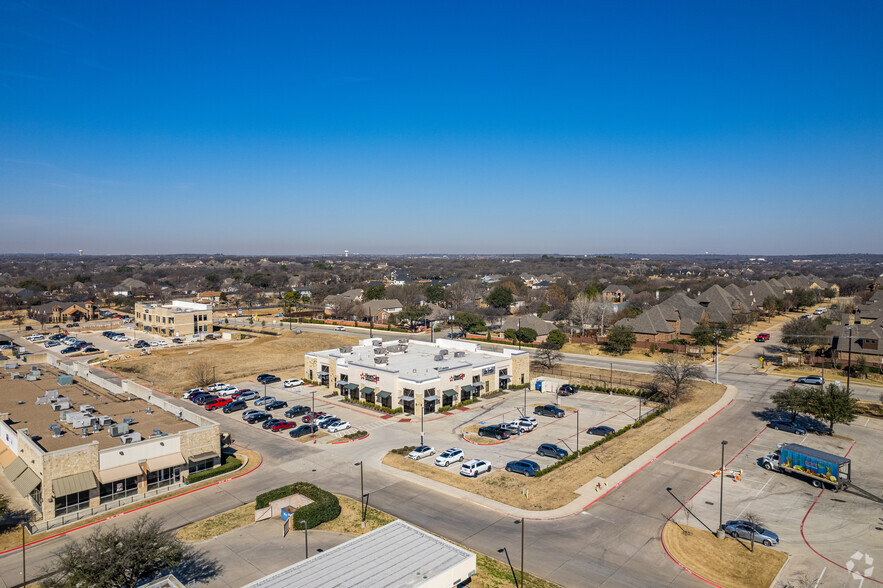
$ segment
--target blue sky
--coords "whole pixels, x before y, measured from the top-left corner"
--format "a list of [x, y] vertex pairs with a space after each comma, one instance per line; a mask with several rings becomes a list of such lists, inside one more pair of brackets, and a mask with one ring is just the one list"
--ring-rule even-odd
[[883, 8], [880, 2], [471, 2], [7, 2], [0, 3], [0, 252], [166, 253], [171, 252], [254, 254], [470, 252], [603, 253], [611, 252], [784, 254], [788, 253], [883, 252]]

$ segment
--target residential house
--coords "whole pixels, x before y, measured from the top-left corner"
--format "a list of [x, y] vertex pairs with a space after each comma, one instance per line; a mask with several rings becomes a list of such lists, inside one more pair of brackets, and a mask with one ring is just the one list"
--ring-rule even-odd
[[384, 324], [388, 322], [391, 315], [401, 312], [403, 308], [402, 303], [396, 299], [384, 299], [380, 300], [373, 300], [363, 303], [359, 308], [359, 319], [363, 321], [368, 321], [372, 319], [375, 324]]
[[503, 332], [509, 329], [517, 330], [519, 328], [529, 328], [534, 330], [537, 334], [536, 342], [540, 343], [544, 342], [551, 331], [556, 329], [555, 324], [531, 314], [518, 317], [507, 317], [503, 322], [501, 328]]
[[680, 292], [667, 299], [659, 305], [664, 308], [668, 307], [674, 309], [678, 314], [680, 318], [680, 332], [681, 336], [688, 335], [693, 335], [694, 331], [698, 326], [703, 325], [709, 322], [708, 314], [705, 307], [695, 300], [690, 298], [684, 292]]
[[656, 305], [634, 318], [622, 319], [615, 324], [619, 326], [630, 327], [636, 335], [636, 341], [647, 341], [655, 343], [665, 343], [673, 339], [682, 338], [680, 329], [681, 323], [680, 316], [677, 310], [670, 306]]
[[[839, 363], [847, 364], [850, 357], [854, 365], [862, 356], [868, 365], [880, 367], [883, 363], [883, 346], [881, 342], [883, 338], [883, 319], [878, 319], [875, 323], [867, 325], [856, 324], [851, 327], [844, 325], [828, 325], [827, 332], [831, 337], [833, 360]], [[850, 335], [853, 341], [850, 347]]]
[[63, 302], [55, 301], [33, 307], [33, 310], [40, 312], [47, 312], [48, 323], [63, 323], [96, 320], [99, 316], [99, 308], [90, 300], [80, 302]]
[[612, 304], [619, 304], [627, 301], [628, 296], [632, 295], [633, 293], [632, 289], [625, 285], [615, 285], [611, 284], [604, 289], [601, 294], [604, 302]]

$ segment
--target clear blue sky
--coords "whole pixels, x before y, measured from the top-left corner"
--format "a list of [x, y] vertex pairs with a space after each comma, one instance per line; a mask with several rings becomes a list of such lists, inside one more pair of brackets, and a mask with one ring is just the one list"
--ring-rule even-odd
[[50, 2], [5, 0], [0, 8], [0, 252], [156, 253], [180, 252], [245, 254], [467, 252], [654, 253], [775, 253], [883, 252], [883, 5], [879, 0], [846, 2], [400, 2]]

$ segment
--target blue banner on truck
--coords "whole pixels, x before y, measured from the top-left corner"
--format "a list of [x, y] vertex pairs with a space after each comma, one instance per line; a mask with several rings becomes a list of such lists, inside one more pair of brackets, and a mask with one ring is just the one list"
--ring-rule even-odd
[[800, 471], [804, 471], [818, 475], [832, 481], [836, 481], [839, 477], [838, 463], [815, 456], [809, 455], [786, 446], [781, 449], [780, 464]]

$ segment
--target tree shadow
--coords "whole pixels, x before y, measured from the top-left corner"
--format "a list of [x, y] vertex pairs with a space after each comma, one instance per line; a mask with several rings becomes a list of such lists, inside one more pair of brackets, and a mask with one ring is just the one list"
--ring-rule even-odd
[[5, 534], [17, 530], [23, 524], [27, 524], [34, 521], [36, 514], [33, 510], [27, 509], [9, 509], [0, 520], [0, 534]]
[[223, 572], [224, 568], [222, 564], [216, 560], [209, 557], [205, 551], [193, 549], [188, 555], [183, 563], [170, 571], [184, 584], [189, 585], [192, 583], [197, 583], [206, 584]]
[[[798, 414], [793, 423], [806, 429], [808, 433], [822, 434], [826, 434], [828, 430], [828, 426], [824, 423], [810, 416], [803, 414]], [[781, 411], [774, 408], [766, 408], [753, 411], [752, 414], [760, 420], [769, 422], [770, 421], [779, 420], [791, 422], [791, 413], [787, 411]], [[799, 440], [800, 436], [795, 435], [795, 438]]]

